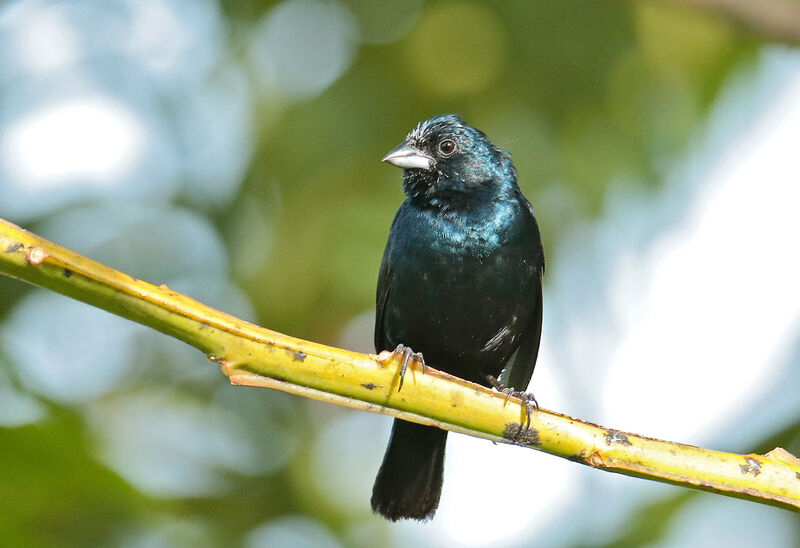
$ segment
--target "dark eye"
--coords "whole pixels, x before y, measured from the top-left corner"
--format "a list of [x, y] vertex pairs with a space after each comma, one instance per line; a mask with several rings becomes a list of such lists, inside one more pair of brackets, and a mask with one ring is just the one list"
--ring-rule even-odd
[[455, 142], [451, 139], [445, 139], [440, 142], [438, 146], [440, 153], [444, 156], [448, 156], [452, 155], [455, 151], [456, 147]]

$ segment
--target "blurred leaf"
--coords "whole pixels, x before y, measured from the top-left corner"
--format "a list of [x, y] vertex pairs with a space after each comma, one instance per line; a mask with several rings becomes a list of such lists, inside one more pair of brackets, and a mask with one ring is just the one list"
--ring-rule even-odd
[[51, 418], [41, 424], [14, 429], [0, 429], [0, 469], [2, 473], [0, 484], [0, 538], [10, 546], [95, 546], [103, 544], [128, 522], [140, 518], [146, 507], [146, 500], [117, 476], [101, 465], [87, 452], [84, 441], [84, 427], [81, 417], [54, 409]]

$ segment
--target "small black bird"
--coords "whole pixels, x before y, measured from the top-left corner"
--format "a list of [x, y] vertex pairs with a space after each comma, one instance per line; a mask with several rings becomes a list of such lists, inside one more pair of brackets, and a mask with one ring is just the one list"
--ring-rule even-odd
[[[504, 384], [517, 390], [525, 390], [533, 372], [539, 348], [542, 319], [541, 280], [545, 266], [539, 229], [530, 205], [517, 186], [516, 171], [508, 155], [456, 115], [441, 115], [418, 124], [402, 143], [382, 160], [404, 169], [403, 189], [407, 197], [396, 213], [383, 256], [378, 279], [375, 350], [404, 350], [406, 362], [417, 350], [433, 366], [467, 380], [489, 387], [505, 367]], [[375, 481], [371, 503], [373, 511], [390, 520], [407, 519], [428, 520], [436, 513], [441, 493], [447, 431], [395, 419], [386, 454]]]

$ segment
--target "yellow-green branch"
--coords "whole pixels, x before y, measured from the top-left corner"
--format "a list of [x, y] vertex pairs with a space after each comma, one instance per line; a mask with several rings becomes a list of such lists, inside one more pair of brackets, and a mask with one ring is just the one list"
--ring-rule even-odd
[[800, 511], [800, 460], [779, 447], [764, 455], [738, 455], [648, 438], [595, 425], [546, 410], [534, 411], [529, 431], [519, 427], [526, 415], [520, 401], [429, 368], [424, 375], [416, 364], [409, 369], [402, 391], [398, 391], [398, 364], [386, 364], [386, 357], [357, 353], [298, 339], [248, 323], [199, 303], [164, 286], [159, 287], [132, 278], [28, 232], [0, 219], [0, 273], [64, 294], [168, 334], [204, 352], [234, 384], [273, 388], [336, 404], [379, 413], [491, 440], [526, 446], [604, 470], [705, 490]]

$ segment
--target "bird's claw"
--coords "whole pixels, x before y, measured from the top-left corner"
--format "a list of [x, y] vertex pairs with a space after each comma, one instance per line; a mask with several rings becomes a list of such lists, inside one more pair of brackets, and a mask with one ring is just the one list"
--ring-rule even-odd
[[397, 346], [386, 361], [388, 363], [392, 362], [401, 353], [403, 357], [399, 373], [400, 377], [398, 389], [398, 393], [402, 388], [405, 374], [409, 363], [412, 359], [420, 364], [424, 375], [427, 371], [427, 367], [421, 352], [414, 352], [411, 348], [406, 346], [401, 343], [397, 345]]
[[526, 422], [525, 431], [529, 430], [531, 421], [532, 412], [539, 409], [538, 403], [533, 394], [529, 392], [519, 391], [516, 390], [512, 387], [507, 387], [495, 377], [491, 375], [487, 375], [487, 379], [496, 390], [506, 395], [505, 402], [509, 401], [510, 397], [515, 397], [521, 400], [524, 406], [526, 415]]

